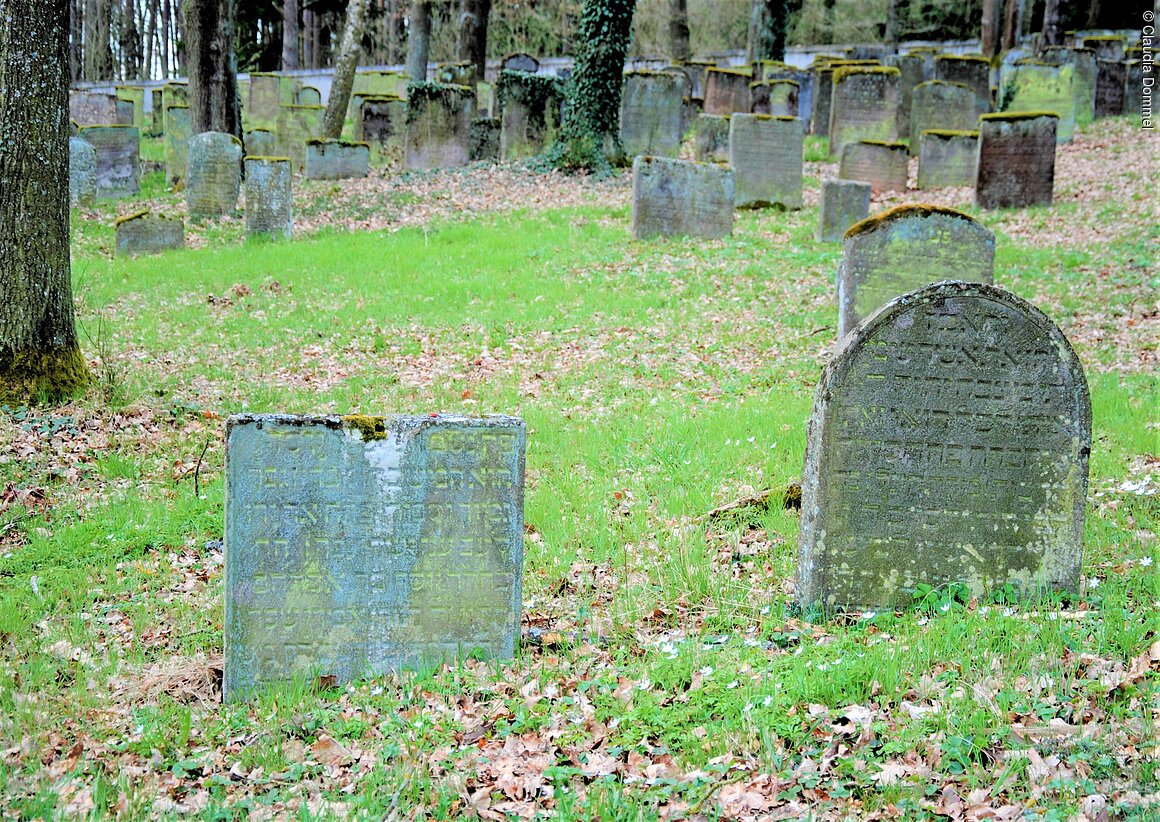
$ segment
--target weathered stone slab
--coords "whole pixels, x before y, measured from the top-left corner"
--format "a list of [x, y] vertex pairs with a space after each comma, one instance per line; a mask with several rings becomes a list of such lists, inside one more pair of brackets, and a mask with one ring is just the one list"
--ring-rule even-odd
[[865, 66], [845, 66], [834, 70], [829, 134], [829, 150], [832, 155], [839, 155], [845, 144], [862, 140], [897, 141], [900, 74], [897, 68]]
[[87, 141], [79, 136], [69, 138], [69, 197], [71, 206], [90, 206], [96, 197], [97, 173], [97, 161], [95, 148]]
[[973, 186], [975, 181], [978, 146], [978, 132], [927, 130], [920, 135], [920, 150], [917, 186], [921, 191], [945, 187], [960, 187]]
[[631, 71], [625, 73], [620, 118], [620, 137], [627, 158], [642, 155], [673, 157], [678, 156], [683, 131], [684, 101], [689, 92], [689, 83], [685, 75], [667, 71]]
[[564, 83], [557, 78], [506, 69], [498, 77], [496, 92], [501, 114], [500, 143], [500, 157], [505, 160], [523, 159], [538, 154], [554, 140], [559, 129], [561, 105], [564, 97]]
[[954, 55], [944, 54], [935, 58], [935, 79], [947, 82], [961, 83], [971, 88], [978, 98], [979, 105], [985, 113], [990, 111], [992, 99], [990, 83], [990, 63], [985, 57], [969, 55]]
[[[162, 105], [163, 119], [168, 109], [173, 106], [177, 106], [188, 107], [189, 100], [188, 89], [188, 83], [174, 81], [168, 83], [162, 87]], [[167, 128], [167, 124], [163, 123], [163, 131]]]
[[497, 118], [484, 118], [474, 120], [471, 127], [469, 158], [471, 162], [498, 162], [500, 158], [501, 121]]
[[94, 146], [96, 157], [96, 198], [101, 199], [133, 196], [140, 190], [139, 179], [139, 133], [136, 127], [129, 125], [81, 126], [79, 136]]
[[912, 155], [918, 155], [921, 132], [929, 130], [964, 131], [976, 131], [979, 117], [986, 112], [971, 89], [963, 84], [940, 81], [930, 81], [917, 85], [913, 92], [910, 122], [910, 151]]
[[796, 81], [786, 80], [775, 80], [751, 84], [750, 89], [751, 109], [752, 113], [779, 116], [798, 117], [799, 107], [799, 86]]
[[817, 239], [821, 242], [839, 242], [850, 227], [868, 217], [871, 194], [871, 187], [868, 183], [846, 180], [823, 180], [822, 185], [821, 201]]
[[708, 69], [716, 67], [715, 61], [693, 59], [680, 64], [688, 73], [691, 82], [690, 97], [696, 100], [704, 101], [705, 76]]
[[474, 84], [475, 64], [470, 62], [457, 62], [453, 63], [441, 63], [436, 65], [434, 70], [436, 82], [446, 84], [470, 85]]
[[247, 124], [252, 129], [274, 130], [277, 124], [279, 104], [279, 77], [274, 74], [251, 72], [248, 104], [245, 111]]
[[322, 105], [322, 97], [321, 92], [318, 88], [311, 86], [304, 86], [297, 90], [294, 102], [299, 105], [311, 105], [313, 106]]
[[734, 177], [732, 171], [712, 164], [698, 163], [669, 159], [638, 156], [633, 163], [632, 231], [635, 239], [679, 235], [709, 238], [719, 238], [731, 235], [734, 206]]
[[1125, 108], [1125, 92], [1127, 76], [1126, 66], [1123, 62], [1107, 60], [1097, 60], [1097, 80], [1094, 107], [1094, 117], [1098, 118], [1123, 115]]
[[[115, 87], [115, 95], [119, 103], [128, 103], [132, 108], [131, 118], [126, 123], [136, 126], [142, 134], [146, 128], [145, 113], [145, 88], [140, 86], [120, 85]], [[119, 118], [117, 122], [123, 122]]]
[[980, 284], [942, 282], [893, 300], [847, 337], [821, 377], [811, 415], [803, 476], [800, 549], [795, 596], [798, 607], [835, 610], [909, 607], [919, 585], [966, 584], [974, 596], [1009, 585], [1028, 598], [1046, 590], [1076, 590], [1079, 582], [1091, 432], [1091, 407], [1082, 367], [1063, 333], [1037, 309], [1003, 290]]
[[731, 115], [719, 115], [699, 114], [696, 119], [694, 150], [695, 159], [699, 162], [714, 162], [723, 163], [728, 162], [728, 151]]
[[501, 60], [500, 71], [509, 70], [530, 73], [538, 73], [540, 66], [539, 61], [531, 55], [524, 53], [514, 53], [508, 55]]
[[352, 95], [358, 97], [395, 97], [401, 99], [405, 99], [408, 80], [406, 76], [397, 72], [377, 70], [361, 70], [356, 73], [353, 86]]
[[156, 253], [184, 247], [184, 220], [180, 217], [167, 217], [153, 214], [148, 211], [142, 211], [119, 219], [115, 222], [115, 251], [117, 256], [132, 256], [140, 254]]
[[705, 81], [704, 113], [709, 114], [725, 115], [737, 112], [748, 113], [750, 109], [749, 86], [752, 78], [749, 72], [734, 69], [710, 68], [706, 70]]
[[366, 178], [369, 174], [370, 152], [370, 143], [333, 139], [317, 139], [306, 142], [305, 177], [313, 180], [332, 179]]
[[188, 156], [188, 147], [191, 134], [191, 123], [188, 105], [171, 105], [165, 112], [164, 120], [165, 124], [164, 140], [166, 155], [166, 176], [169, 183], [173, 185], [185, 178]]
[[232, 416], [227, 425], [225, 617], [225, 700], [241, 699], [257, 686], [298, 676], [333, 676], [337, 682], [408, 668], [426, 669], [480, 650], [492, 658], [513, 656], [520, 632], [525, 431], [523, 421], [509, 417], [402, 416], [392, 418], [267, 416]]
[[80, 126], [97, 125], [123, 125], [132, 124], [131, 119], [124, 122], [118, 119], [117, 99], [115, 95], [105, 93], [70, 90], [69, 95], [69, 117]]
[[909, 153], [906, 145], [899, 142], [871, 141], [859, 141], [845, 144], [842, 148], [838, 173], [839, 179], [871, 183], [873, 193], [878, 194], [889, 191], [905, 192], [907, 188]]
[[802, 181], [804, 135], [801, 121], [794, 117], [775, 117], [765, 115], [737, 113], [731, 116], [729, 139], [729, 163], [734, 172], [734, 203], [737, 208], [777, 206], [787, 209], [799, 209], [803, 206]]
[[[767, 83], [789, 81], [797, 84], [797, 112], [784, 111], [786, 115], [793, 114], [803, 120], [803, 128], [807, 134], [811, 132], [815, 76], [813, 71], [809, 69], [786, 66], [774, 68], [765, 68], [762, 79]], [[789, 90], [780, 92], [771, 87], [770, 96], [771, 114], [779, 114], [772, 109], [777, 105], [779, 94], [789, 95]], [[788, 98], [786, 104], [788, 110], [789, 104]]]
[[159, 88], [150, 89], [150, 99], [152, 109], [149, 116], [150, 120], [147, 134], [150, 136], [161, 136], [164, 132], [164, 123], [163, 90]]
[[471, 125], [475, 118], [476, 107], [474, 90], [465, 86], [450, 86], [426, 83], [410, 87], [405, 144], [405, 164], [407, 168], [420, 169], [459, 167], [470, 162]]
[[381, 96], [367, 96], [361, 100], [354, 126], [355, 139], [376, 145], [381, 148], [396, 147], [401, 151], [404, 141], [406, 129], [407, 101], [401, 97]]
[[1092, 50], [1095, 54], [1098, 60], [1121, 61], [1125, 58], [1126, 41], [1121, 35], [1092, 35], [1083, 37], [1080, 42], [1080, 47]]
[[193, 217], [214, 217], [232, 213], [237, 207], [241, 184], [242, 144], [235, 136], [219, 132], [204, 132], [190, 137], [185, 182], [185, 189], [188, 214]]
[[811, 133], [817, 136], [828, 136], [832, 110], [833, 75], [837, 69], [847, 66], [875, 66], [876, 61], [854, 61], [836, 58], [817, 57], [813, 65], [814, 83], [813, 81], [814, 92], [811, 113]]
[[1004, 74], [1000, 92], [1001, 110], [1007, 112], [1025, 112], [1050, 111], [1058, 114], [1059, 120], [1056, 137], [1058, 142], [1069, 142], [1073, 139], [1076, 121], [1075, 110], [1074, 65], [1053, 66], [1039, 61], [1025, 60], [1018, 63]]
[[929, 79], [926, 68], [926, 62], [921, 54], [907, 54], [894, 57], [891, 62], [900, 71], [899, 91], [900, 95], [898, 113], [898, 135], [908, 135], [910, 131], [910, 115], [915, 87]]
[[979, 146], [976, 179], [975, 204], [983, 208], [1018, 208], [1033, 205], [1051, 205], [1053, 194], [1057, 118], [1053, 113], [1031, 113], [1021, 114], [990, 114], [981, 116], [979, 124]]
[[[1069, 65], [1073, 67], [1072, 87], [1074, 102], [1075, 120], [1078, 125], [1086, 125], [1093, 120], [1098, 68], [1095, 53], [1087, 49], [1068, 49], [1060, 47], [1048, 47], [1044, 49], [1042, 59], [1048, 64], [1060, 66]], [[1019, 63], [1017, 62], [1011, 66], [1004, 65], [1004, 74]]]
[[290, 240], [293, 229], [292, 168], [289, 158], [249, 156], [245, 158], [245, 209], [247, 236]]
[[[1144, 106], [1145, 92], [1152, 93], [1154, 88], [1154, 81], [1152, 76], [1154, 61], [1129, 60], [1124, 62], [1125, 70], [1125, 86], [1124, 113], [1141, 117], [1144, 113]], [[1153, 84], [1145, 86], [1145, 77]]]
[[278, 153], [291, 159], [296, 170], [301, 170], [305, 167], [306, 145], [309, 140], [317, 139], [321, 133], [325, 108], [320, 106], [278, 105], [276, 132]]
[[246, 155], [251, 156], [271, 156], [276, 154], [277, 146], [276, 136], [273, 132], [263, 129], [255, 129], [245, 133], [243, 142]]
[[858, 324], [887, 302], [905, 293], [944, 279], [952, 271], [958, 280], [991, 284], [993, 280], [995, 242], [993, 232], [963, 212], [937, 206], [908, 204], [889, 209], [850, 228], [844, 238], [843, 252], [838, 272], [839, 312], [838, 333], [839, 339], [850, 333]]

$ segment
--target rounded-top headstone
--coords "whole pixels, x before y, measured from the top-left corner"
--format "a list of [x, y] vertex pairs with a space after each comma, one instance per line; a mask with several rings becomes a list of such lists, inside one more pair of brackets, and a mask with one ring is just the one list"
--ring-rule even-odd
[[232, 212], [237, 206], [241, 183], [242, 142], [232, 135], [218, 132], [203, 132], [189, 138], [186, 177], [186, 191], [189, 214], [193, 216], [218, 216]]
[[1064, 335], [1042, 312], [1006, 291], [988, 285], [943, 281], [892, 300], [846, 338], [820, 379], [810, 420], [803, 478], [800, 553], [795, 596], [799, 607], [833, 610], [908, 606], [920, 585], [937, 587], [961, 582], [976, 595], [1007, 586], [1027, 597], [1046, 590], [1075, 590], [1079, 581], [1091, 435], [1091, 405], [1081, 364]]
[[89, 142], [79, 137], [69, 137], [69, 184], [70, 206], [91, 205], [96, 196], [97, 178], [96, 151]]

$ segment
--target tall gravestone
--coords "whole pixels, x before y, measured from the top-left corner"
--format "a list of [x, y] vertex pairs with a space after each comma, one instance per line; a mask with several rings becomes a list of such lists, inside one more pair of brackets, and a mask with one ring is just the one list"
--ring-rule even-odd
[[871, 194], [871, 186], [867, 183], [844, 180], [823, 180], [817, 237], [819, 242], [839, 242], [850, 227], [868, 217]]
[[150, 90], [151, 111], [148, 132], [148, 136], [161, 136], [164, 132], [164, 112], [163, 99], [164, 93], [162, 88], [154, 88]]
[[471, 125], [475, 117], [475, 95], [473, 90], [465, 86], [449, 86], [428, 83], [410, 88], [405, 143], [405, 164], [407, 168], [422, 169], [457, 167], [465, 165], [470, 161]]
[[96, 196], [97, 168], [96, 151], [88, 141], [78, 136], [69, 138], [69, 198], [71, 207], [91, 205]]
[[291, 159], [296, 170], [304, 170], [306, 154], [306, 145], [309, 140], [317, 139], [322, 131], [325, 108], [321, 106], [283, 104], [278, 106], [276, 132], [278, 153]]
[[1053, 195], [1057, 117], [1052, 113], [1032, 113], [1020, 114], [988, 114], [980, 118], [975, 201], [981, 208], [1017, 208], [1035, 205], [1051, 205]]
[[633, 161], [632, 200], [632, 232], [635, 239], [644, 239], [656, 236], [685, 236], [709, 238], [719, 238], [731, 235], [734, 206], [734, 176], [731, 170], [712, 164], [639, 156]]
[[[762, 76], [764, 82], [771, 84], [771, 114], [793, 114], [803, 120], [803, 128], [806, 133], [811, 133], [814, 92], [814, 72], [809, 69], [781, 64], [775, 67], [764, 69]], [[782, 92], [772, 86], [779, 82], [797, 83], [797, 112], [779, 112], [773, 109], [777, 106], [779, 94], [784, 93], [787, 97], [786, 104], [788, 108], [789, 102], [788, 97], [791, 92], [787, 89]]]
[[538, 154], [551, 144], [559, 130], [561, 106], [564, 95], [564, 84], [557, 78], [505, 69], [500, 75], [497, 84], [497, 97], [501, 113], [500, 140], [500, 157], [505, 160], [524, 159]]
[[843, 145], [861, 140], [892, 141], [897, 140], [900, 72], [896, 68], [877, 66], [845, 66], [834, 70], [831, 97], [831, 115], [829, 131], [829, 150], [832, 155], [839, 155]]
[[967, 55], [940, 55], [935, 60], [935, 79], [947, 82], [955, 82], [964, 84], [971, 88], [977, 96], [979, 104], [984, 112], [990, 111], [992, 97], [991, 93], [990, 78], [991, 69], [989, 60], [981, 56]]
[[96, 158], [96, 195], [97, 199], [127, 197], [137, 194], [140, 189], [139, 171], [140, 163], [138, 129], [131, 125], [82, 126], [79, 135], [94, 147]]
[[290, 239], [293, 229], [292, 168], [290, 158], [262, 156], [250, 156], [245, 158], [245, 208], [247, 236], [275, 239]]
[[274, 130], [277, 124], [279, 103], [279, 78], [276, 74], [251, 72], [248, 103], [245, 113], [248, 127], [254, 129]]
[[873, 141], [858, 141], [845, 144], [842, 149], [839, 166], [839, 179], [871, 183], [873, 193], [878, 194], [890, 191], [905, 192], [907, 188], [909, 157], [907, 146], [899, 142]]
[[801, 122], [798, 118], [738, 113], [731, 116], [729, 139], [729, 163], [734, 172], [735, 208], [779, 206], [785, 209], [800, 209], [803, 205], [802, 182], [804, 136]]
[[217, 132], [204, 132], [190, 137], [185, 180], [185, 189], [188, 213], [194, 217], [215, 217], [231, 213], [236, 209], [241, 186], [242, 143], [233, 135]]
[[1015, 64], [1004, 76], [1000, 92], [1001, 110], [1008, 112], [1024, 112], [1047, 111], [1055, 112], [1059, 118], [1056, 137], [1058, 142], [1069, 142], [1073, 139], [1076, 121], [1074, 84], [1075, 70], [1073, 65], [1054, 66], [1040, 61], [1024, 60]]
[[169, 126], [165, 119], [168, 115], [169, 108], [176, 106], [187, 108], [189, 102], [188, 83], [172, 81], [162, 87], [162, 108], [163, 118], [162, 131], [167, 133]]
[[910, 114], [915, 87], [927, 80], [925, 61], [920, 54], [906, 54], [895, 57], [891, 63], [900, 71], [899, 92], [898, 129], [899, 135], [908, 135], [910, 131]]
[[940, 81], [928, 81], [916, 86], [913, 93], [910, 120], [910, 151], [912, 155], [918, 155], [921, 132], [928, 130], [976, 131], [979, 117], [986, 112], [971, 89], [963, 84]]
[[978, 132], [927, 130], [920, 135], [920, 150], [917, 186], [921, 191], [945, 187], [960, 187], [973, 186], [975, 181], [978, 146]]
[[627, 158], [642, 155], [677, 157], [681, 143], [684, 100], [689, 90], [689, 83], [685, 76], [672, 71], [631, 71], [625, 73], [620, 118], [620, 137]]
[[1123, 115], [1125, 108], [1125, 92], [1127, 76], [1127, 68], [1123, 62], [1111, 60], [1097, 60], [1097, 77], [1094, 106], [1094, 117], [1098, 118]]
[[844, 237], [843, 252], [838, 272], [839, 339], [848, 334], [862, 321], [887, 302], [903, 294], [943, 279], [952, 271], [958, 280], [991, 284], [993, 280], [995, 242], [993, 232], [963, 212], [937, 206], [908, 204], [889, 209], [851, 227]]
[[749, 86], [752, 78], [749, 72], [735, 69], [711, 68], [706, 71], [705, 84], [704, 114], [727, 115], [737, 112], [748, 113], [750, 109]]
[[145, 102], [146, 90], [143, 86], [120, 85], [115, 88], [115, 95], [118, 101], [129, 104], [132, 108], [132, 114], [129, 123], [137, 127], [142, 134], [145, 130], [146, 125], [145, 118]]
[[1123, 107], [1123, 113], [1140, 117], [1147, 111], [1151, 115], [1152, 107], [1149, 100], [1149, 105], [1145, 108], [1144, 101], [1146, 92], [1150, 98], [1153, 91], [1154, 81], [1152, 77], [1154, 61], [1129, 60], [1124, 62], [1125, 70], [1125, 97]]
[[191, 123], [188, 105], [170, 105], [165, 112], [165, 130], [164, 135], [166, 166], [166, 176], [169, 183], [174, 184], [184, 179], [188, 157], [188, 148], [191, 135]]
[[117, 219], [115, 223], [115, 256], [134, 256], [142, 254], [152, 254], [184, 247], [184, 220], [180, 217], [171, 217], [154, 214], [146, 209]]
[[831, 610], [906, 608], [922, 585], [966, 584], [974, 596], [1008, 586], [1028, 597], [1050, 590], [1076, 590], [1079, 582], [1091, 434], [1091, 406], [1080, 361], [1059, 329], [1036, 308], [999, 288], [973, 283], [941, 282], [894, 299], [847, 337], [819, 381], [810, 422], [802, 486], [801, 535], [795, 598], [799, 607]]
[[[1093, 51], [1085, 49], [1070, 49], [1062, 47], [1045, 47], [1041, 59], [1047, 64], [1061, 67], [1072, 66], [1072, 81], [1073, 103], [1076, 124], [1083, 125], [1090, 123], [1093, 118], [1097, 77], [1097, 61]], [[1001, 85], [1006, 85], [1006, 75], [1022, 61], [1015, 61], [1009, 65], [1005, 64], [1001, 73]]]
[[400, 416], [395, 418], [264, 416], [231, 416], [227, 426], [224, 698], [235, 701], [263, 684], [287, 679], [294, 674], [332, 676], [338, 682], [406, 668], [426, 668], [479, 651], [496, 658], [513, 656], [518, 641], [521, 599], [525, 426], [513, 417]]
[[813, 66], [813, 84], [814, 90], [811, 113], [811, 133], [817, 136], [828, 136], [832, 110], [833, 75], [839, 68], [857, 66], [877, 66], [877, 61], [858, 61], [835, 58], [817, 57]]

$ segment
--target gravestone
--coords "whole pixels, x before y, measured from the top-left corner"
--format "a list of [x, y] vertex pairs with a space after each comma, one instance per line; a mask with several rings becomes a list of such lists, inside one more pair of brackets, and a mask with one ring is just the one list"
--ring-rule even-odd
[[938, 80], [961, 83], [971, 88], [976, 95], [980, 106], [984, 112], [990, 111], [992, 99], [990, 81], [990, 63], [985, 57], [969, 55], [955, 55], [943, 54], [935, 59], [934, 77]]
[[706, 71], [705, 82], [704, 113], [709, 114], [725, 115], [737, 112], [746, 113], [750, 111], [749, 86], [752, 79], [748, 72], [736, 69], [710, 68]]
[[630, 158], [641, 155], [677, 157], [681, 143], [684, 100], [688, 94], [689, 82], [685, 75], [667, 71], [633, 71], [625, 72], [620, 121], [620, 137], [626, 156]]
[[844, 144], [861, 140], [890, 141], [897, 140], [900, 73], [897, 68], [868, 66], [845, 66], [834, 70], [831, 97], [831, 116], [829, 130], [829, 150], [832, 155], [839, 155]]
[[1125, 92], [1127, 76], [1126, 66], [1123, 62], [1107, 60], [1097, 60], [1097, 78], [1094, 107], [1094, 118], [1117, 116], [1123, 115], [1125, 108]]
[[898, 142], [872, 141], [859, 141], [845, 144], [842, 148], [838, 173], [839, 179], [870, 183], [874, 194], [892, 191], [905, 193], [907, 186], [909, 154], [906, 144]]
[[356, 73], [352, 93], [352, 103], [355, 97], [361, 98], [372, 97], [390, 97], [405, 99], [408, 79], [405, 75], [394, 71], [372, 70], [361, 70]]
[[694, 150], [695, 159], [699, 162], [712, 162], [723, 163], [728, 162], [728, 151], [731, 115], [719, 115], [699, 114], [696, 120]]
[[155, 137], [164, 134], [164, 123], [163, 90], [159, 88], [155, 88], [150, 91], [151, 108], [148, 135]]
[[407, 126], [405, 141], [405, 167], [414, 169], [450, 168], [466, 165], [470, 160], [471, 125], [475, 118], [475, 95], [473, 90], [465, 86], [443, 86], [429, 83], [411, 87], [408, 103]]
[[1092, 50], [1095, 54], [1098, 60], [1120, 61], [1124, 59], [1126, 42], [1122, 36], [1116, 35], [1092, 35], [1083, 37], [1080, 43], [1081, 47]]
[[168, 83], [162, 87], [162, 92], [163, 132], [168, 129], [168, 124], [164, 120], [170, 107], [175, 106], [188, 107], [189, 99], [187, 83], [174, 81]]
[[305, 179], [320, 180], [363, 178], [369, 175], [370, 152], [370, 143], [335, 139], [312, 139], [306, 143]]
[[499, 76], [496, 89], [500, 112], [500, 157], [505, 160], [517, 160], [537, 155], [554, 140], [559, 130], [561, 105], [564, 95], [564, 83], [557, 78], [505, 69]]
[[303, 86], [302, 82], [298, 77], [287, 75], [278, 75], [278, 97], [280, 106], [298, 105], [297, 101], [299, 93]]
[[977, 97], [971, 89], [963, 84], [940, 81], [930, 81], [918, 85], [913, 91], [910, 121], [910, 154], [918, 155], [921, 132], [929, 130], [962, 131], [976, 131], [979, 117], [987, 111], [979, 105]]
[[321, 106], [289, 105], [278, 105], [276, 123], [277, 149], [279, 156], [285, 156], [290, 158], [296, 170], [302, 170], [305, 165], [307, 141], [318, 138], [321, 133], [325, 108]]
[[123, 122], [118, 119], [117, 99], [115, 95], [106, 93], [69, 90], [69, 118], [80, 126], [97, 125], [132, 125], [131, 119]]
[[910, 131], [910, 115], [915, 87], [922, 83], [927, 81], [926, 62], [920, 54], [906, 54], [893, 57], [892, 64], [900, 71], [899, 92], [898, 127], [898, 135], [908, 135]]
[[920, 585], [965, 584], [976, 597], [1008, 585], [1027, 599], [1046, 591], [1076, 591], [1079, 582], [1091, 434], [1091, 406], [1082, 366], [1062, 332], [1036, 308], [1002, 289], [976, 283], [940, 282], [891, 301], [848, 336], [821, 376], [810, 420], [802, 485], [801, 537], [795, 596], [797, 607], [831, 610], [909, 608]]
[[[1145, 86], [1145, 75], [1149, 75], [1147, 80], [1152, 81], [1153, 61], [1128, 60], [1124, 62], [1125, 70], [1125, 97], [1123, 107], [1123, 113], [1140, 117], [1144, 114], [1144, 101], [1145, 91], [1152, 93], [1153, 85]], [[1147, 108], [1151, 113], [1151, 105]]]
[[387, 417], [232, 416], [227, 425], [224, 699], [242, 698], [257, 686], [298, 676], [332, 676], [337, 683], [407, 668], [430, 669], [446, 660], [481, 651], [491, 657], [511, 657], [520, 635], [525, 423], [513, 417], [403, 416]]
[[247, 156], [271, 156], [276, 154], [277, 148], [276, 136], [273, 132], [263, 129], [256, 129], [244, 133], [244, 148]]
[[705, 78], [708, 69], [717, 67], [715, 61], [692, 59], [681, 64], [688, 74], [691, 82], [690, 97], [695, 100], [704, 100]]
[[69, 137], [69, 196], [70, 206], [90, 206], [96, 197], [97, 165], [96, 152], [93, 146], [82, 137]]
[[146, 127], [145, 114], [145, 98], [146, 92], [145, 87], [120, 85], [115, 87], [115, 95], [119, 103], [128, 103], [132, 108], [131, 119], [127, 122], [137, 127], [140, 133], [144, 133]]
[[193, 217], [215, 217], [231, 213], [236, 209], [241, 186], [242, 143], [233, 135], [217, 132], [205, 132], [192, 136], [189, 141], [185, 180], [185, 190], [188, 214]]
[[[1049, 64], [1058, 66], [1071, 65], [1073, 69], [1072, 85], [1074, 102], [1075, 120], [1078, 125], [1086, 125], [1093, 120], [1098, 67], [1094, 52], [1086, 49], [1068, 49], [1060, 47], [1046, 47], [1043, 52], [1042, 60]], [[1005, 66], [1007, 72], [1010, 68]]]
[[165, 112], [165, 125], [164, 140], [166, 156], [166, 179], [172, 185], [184, 179], [188, 157], [188, 147], [191, 134], [191, 123], [188, 105], [171, 105]]
[[315, 106], [322, 105], [322, 97], [321, 92], [318, 88], [311, 86], [304, 86], [297, 90], [294, 102], [299, 105], [308, 105]]
[[824, 180], [822, 184], [821, 201], [817, 239], [821, 242], [836, 242], [841, 241], [847, 229], [868, 217], [871, 195], [871, 186], [867, 183], [845, 180]]
[[249, 99], [245, 111], [247, 125], [252, 129], [276, 130], [279, 104], [279, 77], [273, 74], [252, 72], [250, 78]]
[[290, 240], [293, 228], [292, 169], [290, 158], [247, 156], [245, 160], [245, 211], [247, 236]]
[[140, 191], [139, 176], [139, 133], [136, 127], [129, 125], [107, 125], [103, 126], [81, 126], [79, 136], [94, 146], [96, 158], [96, 198], [101, 199], [128, 197], [136, 194]]
[[383, 148], [388, 146], [402, 148], [406, 129], [407, 101], [403, 98], [384, 96], [367, 96], [362, 99], [355, 122], [355, 139]]
[[960, 187], [973, 186], [975, 181], [978, 144], [978, 132], [927, 130], [920, 135], [920, 151], [917, 186], [921, 191], [945, 187]]
[[539, 70], [540, 65], [537, 59], [525, 53], [514, 53], [508, 55], [501, 60], [500, 71], [509, 70], [536, 74]]
[[836, 58], [827, 58], [817, 57], [814, 62], [813, 71], [814, 78], [813, 83], [814, 90], [811, 114], [811, 133], [817, 136], [828, 136], [832, 110], [833, 75], [837, 69], [849, 66], [864, 66], [873, 67], [877, 61], [854, 61]]
[[472, 85], [474, 80], [475, 66], [473, 62], [457, 62], [453, 63], [441, 63], [436, 65], [434, 70], [436, 82], [447, 84]]
[[800, 209], [802, 205], [803, 134], [801, 121], [793, 117], [776, 117], [765, 115], [737, 113], [731, 116], [729, 139], [729, 163], [734, 172], [734, 203], [736, 208], [752, 208], [778, 205], [784, 209]]
[[499, 162], [500, 155], [501, 121], [497, 118], [482, 117], [474, 120], [471, 126], [469, 150], [469, 161], [474, 162]]
[[1019, 114], [1000, 113], [983, 115], [980, 119], [975, 201], [980, 208], [1018, 208], [1034, 205], [1050, 205], [1052, 201], [1055, 158], [1055, 138], [1057, 118], [1053, 113], [1031, 113]]
[[775, 80], [750, 84], [751, 113], [765, 115], [799, 117], [799, 86], [796, 81], [784, 80]]
[[946, 278], [948, 272], [953, 272], [958, 280], [991, 284], [993, 280], [995, 241], [993, 233], [973, 218], [954, 209], [918, 204], [908, 204], [886, 210], [851, 227], [844, 236], [843, 252], [838, 271], [839, 340], [880, 307], [898, 296]]
[[[771, 114], [778, 114], [772, 108], [776, 103], [778, 94], [772, 86], [775, 82], [789, 81], [797, 83], [797, 111], [793, 114], [803, 120], [803, 129], [807, 134], [811, 132], [815, 77], [814, 72], [807, 68], [799, 68], [791, 66], [786, 66], [765, 70], [762, 80], [771, 84], [770, 94], [771, 98]], [[786, 102], [787, 108], [789, 104], [788, 98]], [[786, 110], [785, 114], [791, 113]], [[789, 94], [788, 89], [785, 94]]]
[[115, 223], [115, 256], [131, 256], [161, 252], [184, 247], [184, 220], [180, 217], [167, 217], [153, 214], [146, 210], [117, 219]]
[[1007, 112], [1024, 112], [1047, 111], [1055, 112], [1059, 118], [1056, 138], [1058, 142], [1069, 142], [1073, 139], [1076, 121], [1075, 110], [1075, 93], [1073, 87], [1075, 69], [1073, 65], [1053, 66], [1039, 61], [1025, 60], [1016, 64], [1004, 76], [1000, 92], [1001, 110]]
[[632, 232], [635, 239], [679, 235], [707, 238], [719, 238], [731, 235], [734, 206], [734, 178], [731, 170], [715, 165], [670, 159], [638, 156], [633, 163], [632, 198]]

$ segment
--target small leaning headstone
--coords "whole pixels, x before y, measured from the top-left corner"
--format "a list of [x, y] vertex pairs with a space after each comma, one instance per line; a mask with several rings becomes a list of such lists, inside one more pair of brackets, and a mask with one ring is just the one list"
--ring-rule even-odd
[[817, 238], [821, 242], [839, 242], [850, 227], [868, 217], [871, 194], [871, 184], [848, 180], [823, 180]]
[[292, 171], [291, 160], [287, 158], [264, 156], [245, 157], [245, 211], [247, 236], [287, 240], [291, 238], [293, 226]]
[[734, 207], [734, 177], [732, 171], [713, 164], [699, 163], [670, 159], [637, 156], [633, 164], [632, 201], [632, 231], [634, 239], [644, 239], [656, 236], [686, 236], [708, 238], [719, 238], [731, 235]]
[[185, 243], [184, 232], [184, 220], [180, 217], [169, 217], [153, 214], [148, 209], [117, 219], [115, 223], [115, 248], [116, 256], [133, 256], [183, 248]]

